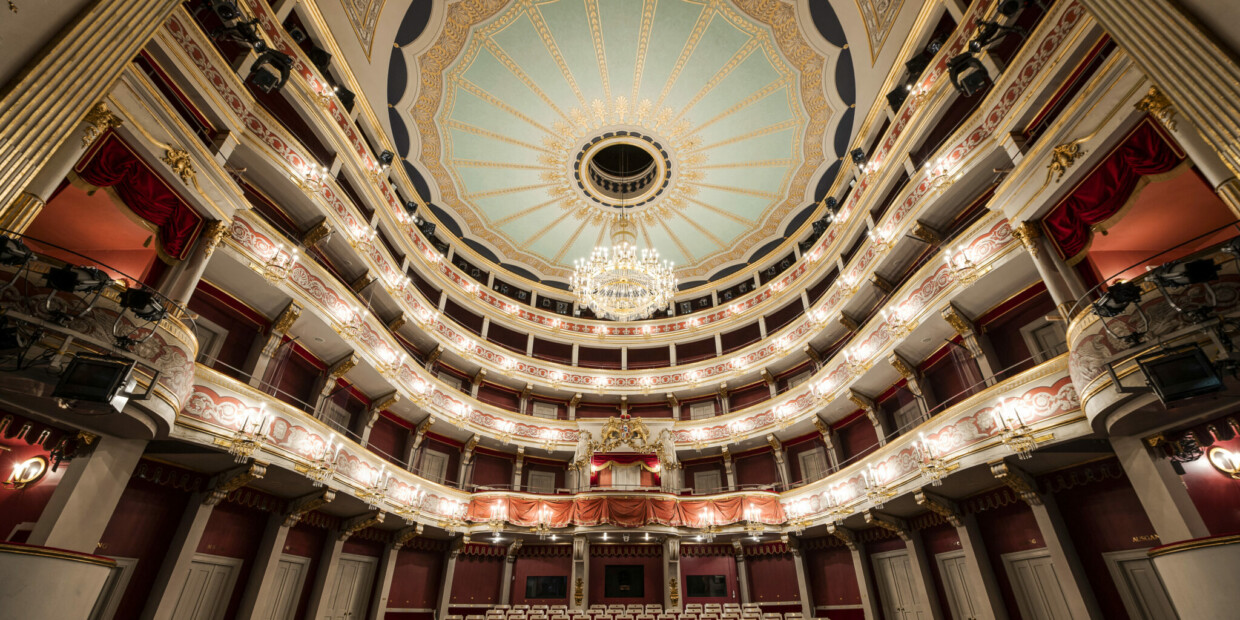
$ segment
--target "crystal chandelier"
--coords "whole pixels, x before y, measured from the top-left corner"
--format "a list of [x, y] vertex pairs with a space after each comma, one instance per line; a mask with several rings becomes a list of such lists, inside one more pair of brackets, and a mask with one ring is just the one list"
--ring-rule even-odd
[[677, 283], [673, 273], [673, 263], [659, 260], [658, 250], [642, 248], [639, 253], [635, 243], [636, 236], [626, 215], [621, 215], [613, 222], [611, 247], [596, 247], [588, 260], [577, 259], [571, 283], [580, 304], [588, 306], [596, 317], [618, 321], [632, 321], [648, 318], [655, 312], [669, 308]]

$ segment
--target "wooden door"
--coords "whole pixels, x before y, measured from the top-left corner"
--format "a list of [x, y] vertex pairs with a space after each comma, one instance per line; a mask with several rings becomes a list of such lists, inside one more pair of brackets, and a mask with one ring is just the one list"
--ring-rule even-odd
[[1104, 553], [1103, 557], [1116, 584], [1126, 609], [1133, 620], [1177, 620], [1178, 616], [1171, 602], [1161, 579], [1147, 553], [1149, 549], [1140, 549], [1127, 551]]
[[924, 620], [930, 617], [925, 602], [914, 586], [911, 563], [907, 551], [894, 551], [873, 555], [876, 582], [884, 612], [884, 617], [896, 620]]
[[329, 595], [324, 614], [324, 620], [357, 620], [364, 617], [369, 601], [369, 595], [377, 562], [375, 558], [363, 556], [342, 555], [338, 562], [332, 584], [329, 588]]
[[266, 620], [293, 620], [304, 584], [310, 559], [298, 556], [284, 555], [278, 562], [272, 586], [272, 592], [267, 609], [260, 617]]
[[232, 594], [242, 560], [196, 553], [188, 570], [179, 582], [180, 594], [172, 615], [173, 620], [219, 620], [223, 617]]
[[953, 620], [976, 620], [979, 616], [977, 599], [981, 594], [981, 584], [976, 583], [967, 567], [967, 562], [964, 551], [956, 551], [937, 555], [936, 559], [942, 576], [951, 614]]
[[1061, 578], [1057, 571], [1047, 550], [1042, 549], [1007, 554], [1002, 556], [1023, 620], [1073, 620], [1063, 590]]

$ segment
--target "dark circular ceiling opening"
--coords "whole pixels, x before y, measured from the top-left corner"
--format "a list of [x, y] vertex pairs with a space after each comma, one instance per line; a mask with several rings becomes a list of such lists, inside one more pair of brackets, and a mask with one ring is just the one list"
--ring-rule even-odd
[[643, 204], [655, 196], [666, 183], [669, 166], [665, 155], [657, 144], [638, 134], [619, 133], [601, 136], [587, 144], [579, 160], [585, 164], [578, 171], [578, 179], [586, 181], [582, 186], [592, 198], [605, 205], [620, 208], [627, 208]]
[[607, 146], [597, 152], [591, 162], [602, 172], [610, 176], [623, 179], [639, 179], [645, 172], [650, 172], [654, 162], [653, 157], [646, 150], [634, 145], [621, 143]]

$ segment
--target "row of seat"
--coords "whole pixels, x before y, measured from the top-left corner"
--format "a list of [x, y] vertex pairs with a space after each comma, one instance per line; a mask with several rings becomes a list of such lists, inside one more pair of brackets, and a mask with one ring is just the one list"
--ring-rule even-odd
[[[495, 605], [486, 610], [485, 616], [500, 615], [553, 615], [557, 613], [595, 615], [604, 613], [617, 614], [633, 614], [646, 613], [659, 614], [665, 612], [661, 604], [593, 605], [586, 610], [569, 610], [566, 605], [536, 605], [522, 604], [520, 605]], [[713, 603], [711, 604], [686, 604], [680, 613], [706, 613], [744, 615], [762, 615], [759, 605], [755, 603], [737, 604], [733, 603], [721, 604]]]
[[689, 604], [681, 611], [666, 611], [659, 605], [614, 606], [610, 607], [594, 606], [586, 610], [569, 610], [565, 605], [545, 606], [497, 606], [487, 610], [485, 614], [457, 615], [446, 616], [444, 620], [803, 620], [801, 612], [781, 613], [764, 613], [753, 603], [743, 607], [733, 604], [724, 605], [712, 604]]

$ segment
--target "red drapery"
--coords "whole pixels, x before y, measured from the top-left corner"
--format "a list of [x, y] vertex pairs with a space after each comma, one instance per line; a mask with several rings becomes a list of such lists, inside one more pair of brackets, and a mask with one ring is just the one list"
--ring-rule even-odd
[[635, 464], [640, 464], [653, 475], [654, 484], [660, 484], [660, 466], [658, 457], [654, 454], [618, 453], [605, 453], [603, 454], [593, 454], [591, 461], [591, 475], [590, 482], [592, 486], [598, 485], [600, 481], [600, 474], [603, 469], [610, 466], [625, 466]]
[[1101, 223], [1116, 215], [1128, 201], [1142, 177], [1168, 172], [1177, 166], [1186, 156], [1165, 137], [1159, 128], [1147, 118], [1140, 123], [1116, 149], [1043, 219], [1044, 228], [1064, 259], [1070, 259], [1082, 253], [1087, 248], [1092, 232], [1091, 226]]
[[77, 165], [75, 171], [81, 180], [95, 187], [110, 188], [129, 210], [156, 227], [158, 241], [165, 255], [182, 260], [187, 255], [203, 224], [203, 218], [191, 207], [157, 174], [153, 171], [114, 133], [110, 132], [96, 143]]
[[552, 500], [521, 497], [475, 497], [470, 502], [467, 514], [468, 521], [487, 522], [496, 514], [508, 523], [519, 526], [530, 527], [537, 525], [545, 507], [550, 527], [589, 526], [608, 524], [623, 527], [639, 527], [652, 524], [675, 526], [700, 527], [711, 522], [715, 525], [726, 525], [743, 521], [747, 509], [755, 509], [760, 515], [760, 521], [767, 524], [779, 524], [786, 520], [777, 496], [770, 494], [759, 494], [708, 499], [683, 500], [653, 494], [629, 496], [590, 496]]

